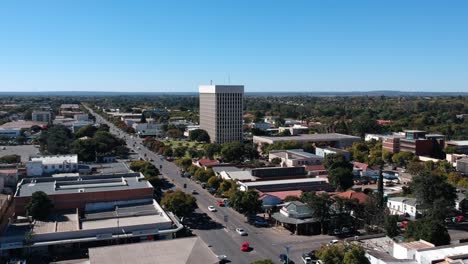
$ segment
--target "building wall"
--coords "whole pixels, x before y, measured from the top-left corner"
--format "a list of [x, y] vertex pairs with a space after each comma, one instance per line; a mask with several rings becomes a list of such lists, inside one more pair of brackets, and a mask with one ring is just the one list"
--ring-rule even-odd
[[417, 211], [415, 207], [413, 206], [408, 205], [404, 203], [396, 201], [392, 201], [390, 199], [387, 203], [387, 207], [389, 208], [390, 212], [390, 214], [395, 215], [403, 215], [408, 214], [411, 218], [415, 219], [416, 217]]
[[[53, 202], [55, 211], [56, 210], [73, 209], [78, 208], [82, 211], [85, 207], [86, 203], [101, 202], [107, 202], [125, 200], [148, 199], [153, 197], [153, 188], [149, 187], [148, 188], [125, 190], [112, 191], [90, 192], [61, 194], [49, 195], [49, 197]], [[15, 197], [14, 202], [15, 213], [19, 215], [25, 214], [25, 206], [30, 201], [30, 197]]]
[[211, 141], [222, 144], [222, 143], [235, 141], [242, 141], [243, 132], [242, 128], [243, 96], [243, 86], [200, 86], [200, 128], [206, 130], [210, 136]]

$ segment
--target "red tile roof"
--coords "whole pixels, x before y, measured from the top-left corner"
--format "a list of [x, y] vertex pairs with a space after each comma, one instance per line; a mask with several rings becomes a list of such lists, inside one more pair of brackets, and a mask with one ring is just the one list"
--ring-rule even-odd
[[265, 194], [266, 194], [278, 197], [279, 198], [282, 200], [283, 200], [288, 196], [294, 196], [299, 197], [301, 196], [303, 192], [300, 190], [291, 190], [289, 191], [280, 191], [270, 192], [260, 193], [260, 195]]
[[219, 163], [219, 161], [217, 160], [204, 159], [200, 159], [199, 161], [198, 159], [198, 164], [201, 166], [209, 166], [218, 165]]
[[334, 195], [333, 197], [339, 197], [347, 199], [356, 199], [361, 204], [367, 203], [367, 202], [369, 198], [367, 195], [361, 192], [357, 192], [350, 190], [348, 191], [339, 193]]

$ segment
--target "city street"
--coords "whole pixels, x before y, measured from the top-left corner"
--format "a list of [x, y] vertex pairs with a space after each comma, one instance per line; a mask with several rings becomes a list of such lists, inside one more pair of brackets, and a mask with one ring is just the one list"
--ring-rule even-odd
[[[198, 184], [186, 178], [180, 177], [180, 172], [176, 165], [163, 159], [158, 155], [147, 149], [141, 144], [142, 140], [138, 138], [133, 138], [120, 130], [87, 107], [92, 114], [96, 116], [96, 122], [108, 124], [112, 133], [126, 140], [128, 146], [142, 158], [147, 158], [153, 161], [154, 165], [158, 167], [162, 166], [161, 172], [164, 177], [177, 188], [189, 193], [195, 190], [199, 193], [195, 195], [199, 209], [195, 212], [205, 213], [218, 224], [213, 228], [193, 229], [193, 233], [202, 238], [212, 249], [218, 255], [226, 255], [232, 263], [249, 263], [252, 261], [262, 259], [270, 259], [279, 263], [278, 256], [286, 251], [285, 246], [290, 246], [290, 258], [296, 263], [302, 263], [300, 257], [302, 253], [318, 248], [323, 243], [330, 241], [334, 237], [326, 236], [315, 236], [311, 237], [301, 236], [293, 236], [286, 230], [278, 230], [274, 228], [258, 228], [248, 223], [246, 217], [227, 207], [220, 207], [216, 205], [216, 199]], [[249, 252], [241, 252], [240, 247], [243, 241], [248, 241], [253, 249]], [[243, 237], [236, 233], [235, 228], [242, 228], [248, 232], [248, 236]], [[210, 205], [216, 206], [217, 212], [211, 212], [206, 208]], [[185, 183], [188, 188], [183, 188]]]

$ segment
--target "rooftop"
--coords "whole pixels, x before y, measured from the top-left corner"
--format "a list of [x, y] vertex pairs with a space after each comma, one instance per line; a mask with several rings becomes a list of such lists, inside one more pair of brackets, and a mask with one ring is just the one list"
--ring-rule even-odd
[[32, 156], [30, 157], [30, 161], [34, 161], [32, 162], [38, 161], [42, 162], [45, 165], [51, 164], [70, 163], [78, 163], [78, 155], [76, 154], [71, 154], [69, 155], [44, 155]]
[[294, 179], [280, 180], [262, 181], [244, 182], [240, 184], [250, 187], [263, 186], [268, 185], [287, 184], [305, 183], [312, 182], [326, 182], [326, 180], [319, 178], [303, 178], [299, 179]]
[[60, 107], [61, 109], [70, 108], [79, 108], [79, 104], [62, 104]]
[[458, 140], [460, 141], [454, 140], [452, 140], [445, 143], [448, 145], [464, 146], [468, 146], [468, 140]]
[[241, 171], [243, 170], [237, 167], [231, 166], [215, 166], [211, 168], [213, 169], [213, 171], [217, 173], [221, 173], [223, 171], [230, 172], [237, 171]]
[[288, 159], [292, 160], [297, 159], [302, 159], [307, 158], [312, 159], [310, 158], [322, 159], [323, 157], [310, 153], [306, 152], [301, 149], [293, 149], [289, 150], [273, 150], [268, 153], [278, 156], [282, 158], [286, 158], [286, 154], [288, 154]]
[[336, 133], [325, 133], [323, 134], [303, 134], [295, 136], [280, 136], [276, 137], [270, 136], [255, 136], [253, 137], [254, 141], [258, 141], [265, 140], [274, 142], [285, 141], [332, 141], [345, 139], [349, 139], [360, 140], [360, 137]]
[[254, 181], [259, 178], [252, 176], [250, 171], [245, 171], [239, 170], [241, 171], [225, 171], [221, 173], [224, 174], [225, 174], [230, 178], [234, 180], [243, 181], [248, 181], [246, 180]]
[[0, 128], [8, 129], [17, 128], [21, 128], [28, 129], [36, 125], [41, 127], [46, 126], [47, 126], [47, 122], [41, 122], [29, 121], [21, 120], [19, 121], [13, 121], [5, 123], [4, 124], [0, 126]]
[[389, 196], [388, 201], [401, 202], [410, 205], [414, 206], [418, 203], [417, 202], [416, 198], [400, 197], [390, 197]]
[[122, 173], [124, 174], [102, 175], [89, 176], [55, 177], [25, 178], [17, 185], [19, 186], [15, 195], [15, 197], [30, 197], [35, 191], [42, 191], [49, 195], [64, 194], [70, 193], [87, 192], [114, 191], [119, 190], [138, 189], [153, 188], [147, 181], [141, 180], [141, 173]]
[[398, 245], [405, 248], [409, 250], [416, 250], [432, 248], [436, 247], [433, 244], [423, 240], [418, 240], [420, 241], [416, 241], [408, 242], [398, 243]]
[[201, 239], [196, 237], [182, 238], [163, 241], [159, 241], [140, 243], [129, 244], [112, 246], [92, 248], [89, 249], [89, 259], [91, 264], [95, 263], [104, 264], [136, 263], [141, 264], [164, 264], [168, 263], [175, 264], [199, 264], [197, 263], [211, 264], [218, 263], [219, 259]]
[[339, 197], [347, 199], [356, 199], [361, 204], [363, 204], [367, 202], [369, 198], [369, 196], [361, 192], [357, 192], [350, 190], [348, 191], [339, 193], [333, 196], [335, 197]]

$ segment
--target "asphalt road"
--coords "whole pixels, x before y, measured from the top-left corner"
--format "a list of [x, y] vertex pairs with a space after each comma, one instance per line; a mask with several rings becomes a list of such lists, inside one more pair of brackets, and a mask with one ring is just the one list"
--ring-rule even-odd
[[[282, 253], [286, 253], [285, 246], [290, 246], [290, 259], [297, 263], [302, 263], [300, 257], [302, 253], [318, 248], [323, 243], [330, 241], [330, 236], [316, 236], [312, 237], [296, 236], [290, 235], [284, 231], [278, 231], [271, 228], [258, 228], [247, 223], [247, 218], [228, 207], [220, 207], [216, 205], [216, 199], [199, 185], [188, 179], [180, 176], [180, 172], [176, 165], [163, 159], [158, 155], [145, 148], [141, 143], [141, 139], [132, 137], [122, 131], [90, 109], [88, 108], [92, 114], [96, 116], [96, 122], [108, 124], [110, 128], [110, 132], [126, 140], [128, 146], [142, 158], [148, 158], [153, 160], [154, 165], [158, 168], [163, 167], [160, 170], [164, 177], [177, 188], [189, 193], [195, 190], [199, 193], [196, 195], [198, 208], [195, 213], [206, 213], [215, 223], [207, 228], [192, 229], [193, 233], [197, 235], [206, 243], [211, 246], [215, 254], [220, 255], [226, 255], [232, 263], [249, 263], [255, 260], [266, 259], [270, 259], [279, 264], [278, 256]], [[249, 242], [252, 249], [250, 252], [240, 252], [241, 244], [245, 241]], [[242, 228], [248, 232], [248, 236], [241, 236], [235, 232], [235, 228]], [[206, 208], [210, 205], [216, 206], [217, 212], [211, 212]], [[182, 188], [185, 183], [188, 188]]]

